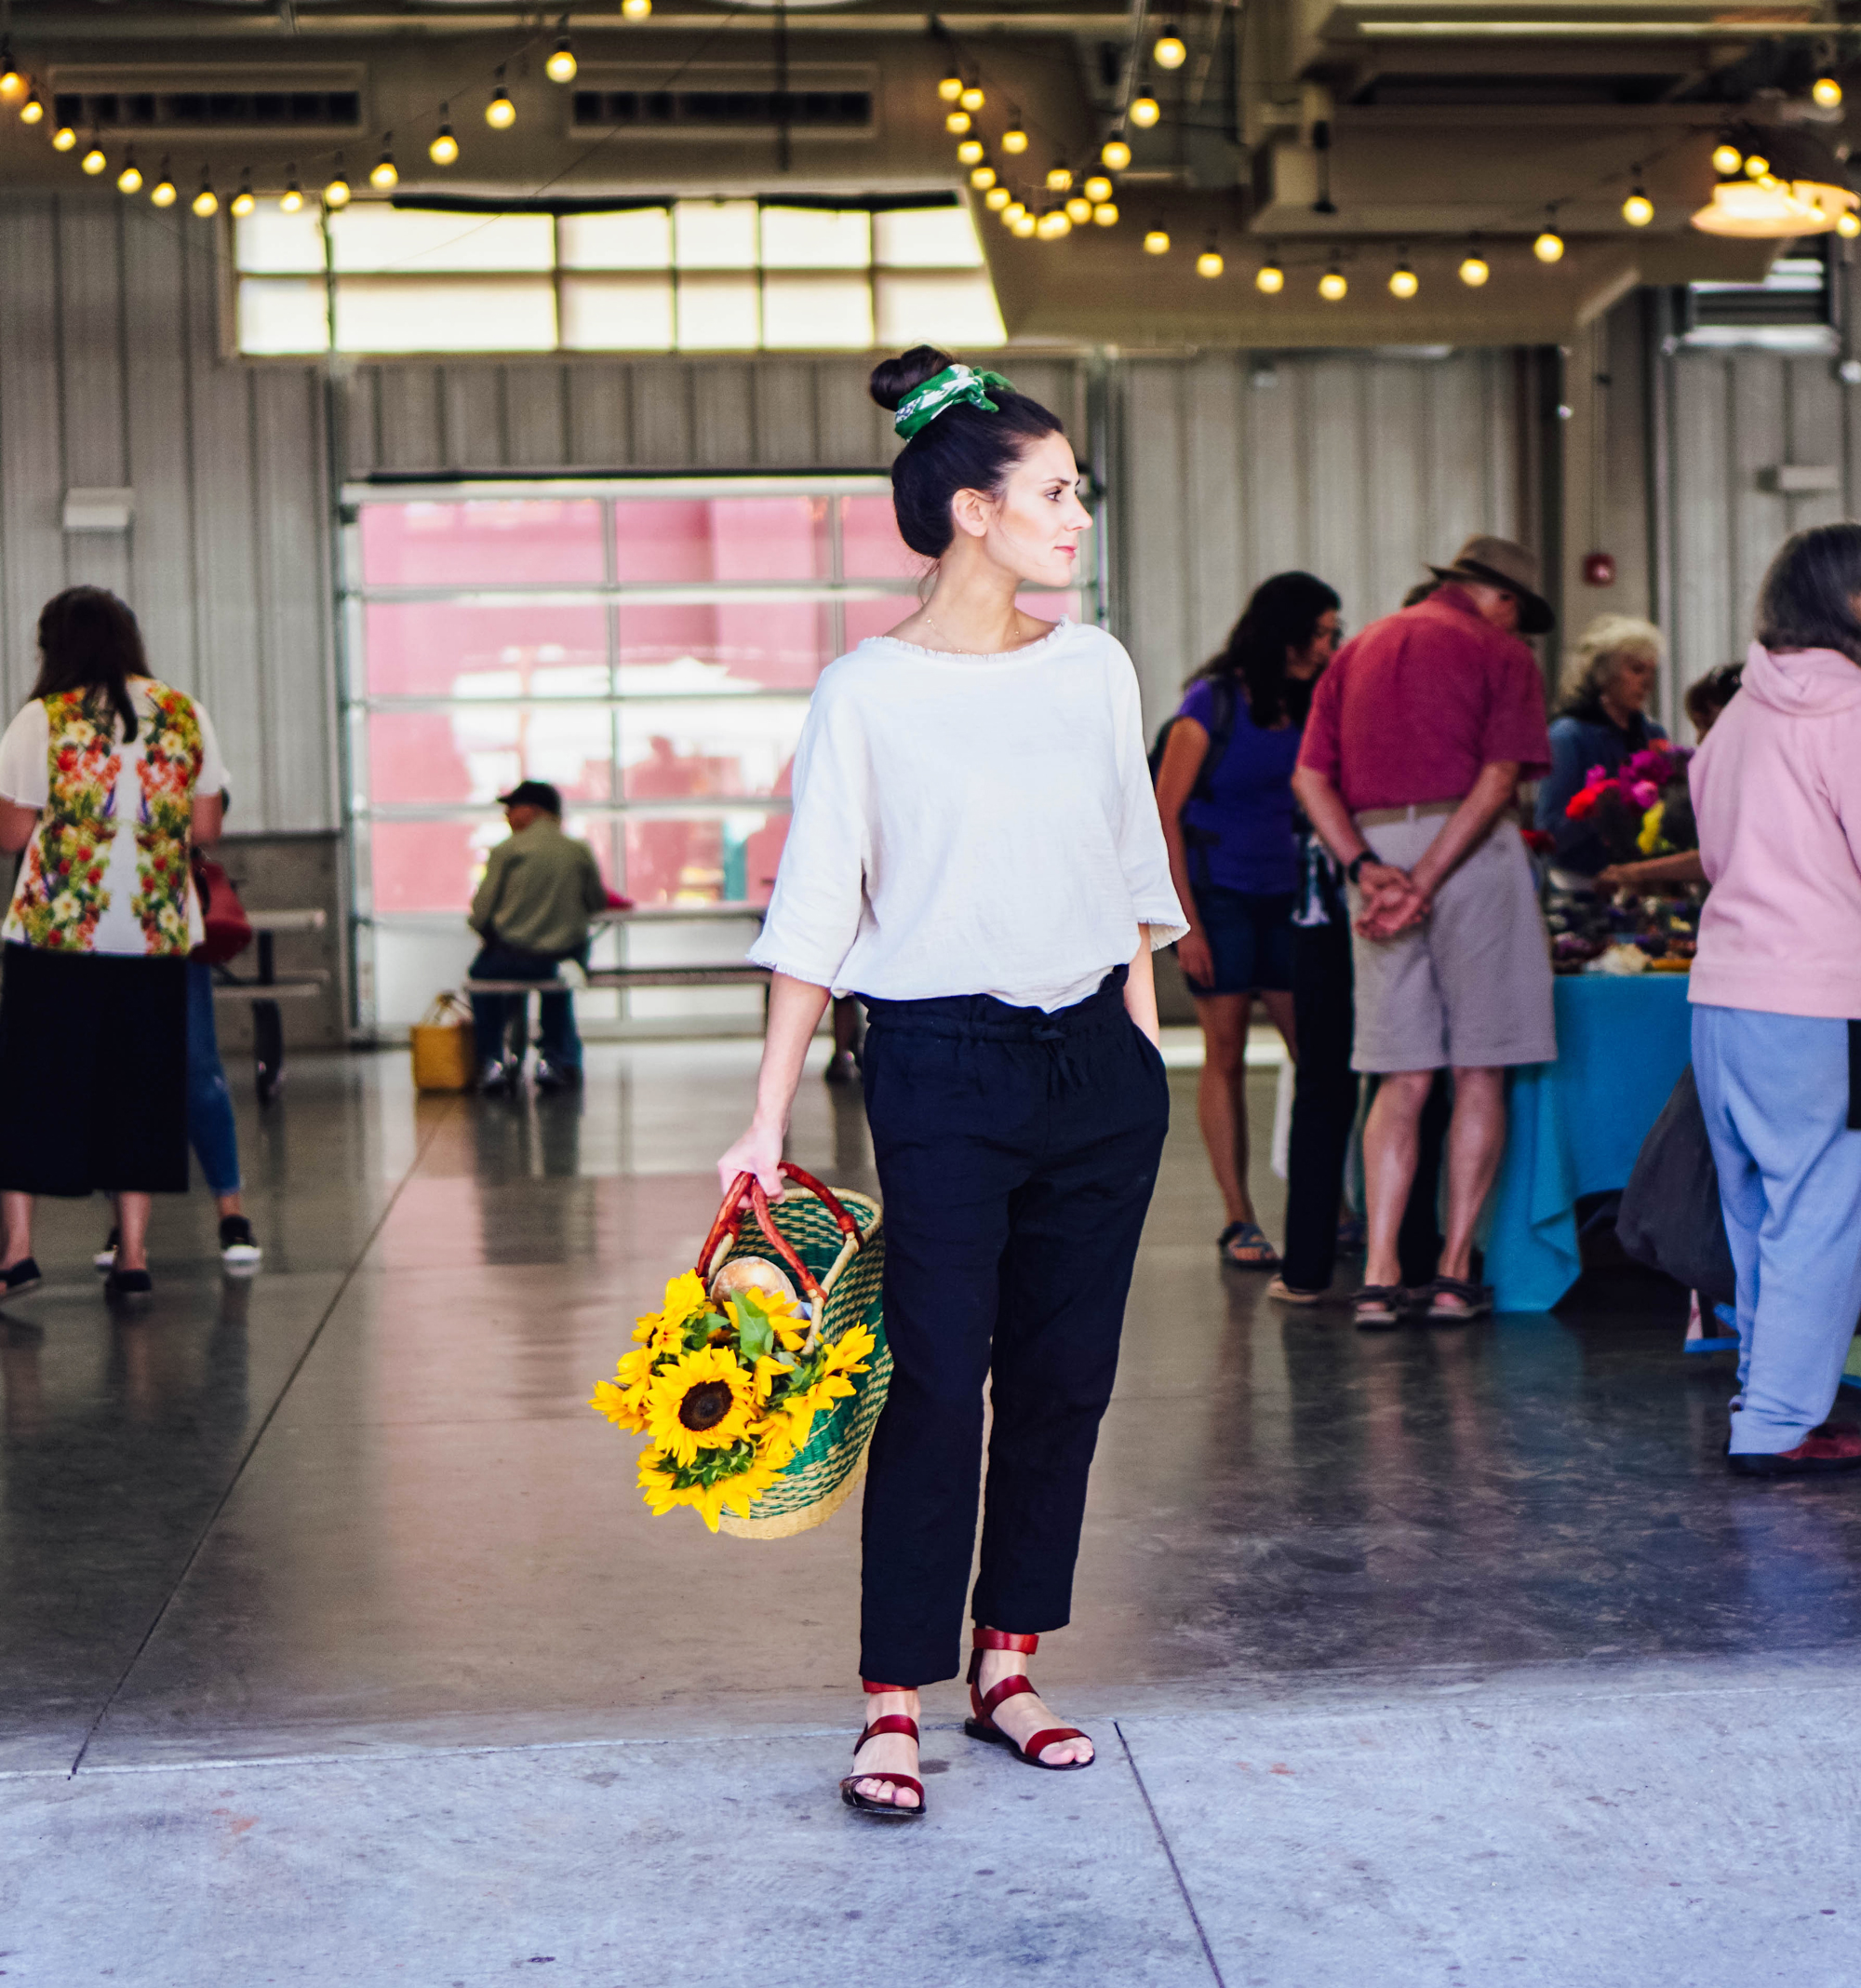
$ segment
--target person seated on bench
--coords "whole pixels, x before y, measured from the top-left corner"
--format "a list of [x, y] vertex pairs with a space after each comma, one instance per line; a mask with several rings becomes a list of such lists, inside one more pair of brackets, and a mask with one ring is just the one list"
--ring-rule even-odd
[[[607, 907], [610, 899], [591, 848], [562, 832], [560, 794], [548, 783], [525, 779], [499, 799], [513, 833], [491, 850], [467, 920], [484, 942], [469, 971], [473, 979], [558, 983], [562, 959], [586, 960], [590, 914]], [[520, 994], [475, 994], [472, 998], [481, 1093], [513, 1090], [522, 1076], [528, 997]], [[556, 1090], [581, 1083], [582, 1046], [574, 1019], [571, 991], [563, 987], [542, 995], [536, 1082], [540, 1090]]]

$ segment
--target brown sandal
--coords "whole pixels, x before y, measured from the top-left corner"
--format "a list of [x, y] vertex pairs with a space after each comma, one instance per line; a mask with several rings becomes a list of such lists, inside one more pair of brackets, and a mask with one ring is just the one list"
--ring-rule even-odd
[[988, 1743], [1005, 1746], [1025, 1764], [1051, 1771], [1069, 1771], [1091, 1766], [1091, 1760], [1050, 1764], [1038, 1757], [1047, 1746], [1077, 1739], [1091, 1740], [1088, 1734], [1070, 1726], [1041, 1729], [1023, 1745], [995, 1724], [992, 1713], [1011, 1697], [1033, 1692], [1035, 1688], [1024, 1673], [1005, 1677], [984, 1695], [979, 1688], [982, 1658], [987, 1650], [1006, 1650], [1031, 1655], [1038, 1649], [1038, 1636], [1013, 1634], [977, 1626], [973, 1632], [973, 1650], [968, 1676], [973, 1716], [965, 1721], [965, 1733]]
[[[862, 1813], [895, 1820], [905, 1820], [922, 1816], [926, 1812], [925, 1793], [920, 1780], [901, 1772], [877, 1770], [855, 1773], [839, 1780], [841, 1799], [846, 1806]], [[917, 1722], [905, 1714], [888, 1714], [867, 1723], [854, 1744], [854, 1756], [871, 1738], [889, 1733], [901, 1733], [917, 1744], [920, 1737]], [[917, 1795], [916, 1807], [904, 1807], [893, 1802], [881, 1802], [859, 1793], [856, 1784], [868, 1780], [912, 1791]], [[864, 1688], [869, 1696], [909, 1688], [864, 1682]]]

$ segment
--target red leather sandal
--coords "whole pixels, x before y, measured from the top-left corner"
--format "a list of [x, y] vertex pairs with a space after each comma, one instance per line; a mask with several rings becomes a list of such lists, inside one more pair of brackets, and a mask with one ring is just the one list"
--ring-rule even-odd
[[[896, 1820], [905, 1820], [922, 1816], [926, 1811], [924, 1789], [919, 1779], [899, 1772], [878, 1770], [855, 1773], [839, 1780], [841, 1798], [845, 1805], [862, 1813]], [[854, 1755], [873, 1737], [889, 1733], [904, 1734], [917, 1743], [920, 1736], [917, 1722], [905, 1714], [888, 1714], [867, 1724], [854, 1744]], [[912, 1791], [917, 1795], [916, 1807], [904, 1807], [892, 1802], [879, 1802], [859, 1793], [855, 1783], [866, 1780], [879, 1781]], [[864, 1681], [864, 1689], [869, 1696], [911, 1688]]]
[[984, 1653], [990, 1650], [1009, 1650], [1032, 1656], [1038, 1648], [1038, 1636], [1009, 1633], [977, 1626], [973, 1632], [971, 1659], [968, 1675], [973, 1715], [965, 1721], [965, 1733], [989, 1743], [1003, 1745], [1027, 1765], [1051, 1771], [1070, 1771], [1091, 1766], [1091, 1760], [1048, 1764], [1038, 1756], [1046, 1747], [1070, 1740], [1091, 1738], [1082, 1731], [1069, 1726], [1041, 1729], [1023, 1746], [995, 1724], [993, 1714], [998, 1707], [1011, 1698], [1036, 1689], [1024, 1673], [1003, 1678], [984, 1696], [978, 1687]]

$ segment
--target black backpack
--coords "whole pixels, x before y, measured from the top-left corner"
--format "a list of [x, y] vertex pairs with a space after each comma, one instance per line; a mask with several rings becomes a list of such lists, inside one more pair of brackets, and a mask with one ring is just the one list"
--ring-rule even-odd
[[[1209, 730], [1209, 745], [1189, 799], [1207, 801], [1212, 799], [1213, 777], [1232, 739], [1238, 708], [1234, 682], [1227, 675], [1212, 678], [1212, 723]], [[1158, 778], [1169, 737], [1182, 714], [1178, 712], [1162, 722], [1147, 758], [1154, 787]]]

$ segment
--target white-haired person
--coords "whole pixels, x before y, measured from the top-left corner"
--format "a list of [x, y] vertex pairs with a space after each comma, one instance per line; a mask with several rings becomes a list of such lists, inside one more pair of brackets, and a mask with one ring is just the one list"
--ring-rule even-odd
[[1644, 713], [1657, 678], [1665, 644], [1658, 629], [1650, 622], [1620, 614], [1604, 614], [1592, 622], [1572, 652], [1560, 684], [1560, 713], [1549, 727], [1552, 766], [1537, 789], [1535, 827], [1555, 837], [1555, 866], [1581, 877], [1593, 878], [1611, 863], [1611, 853], [1592, 822], [1569, 820], [1565, 808], [1599, 765], [1612, 774], [1653, 741], [1667, 739], [1666, 731]]

